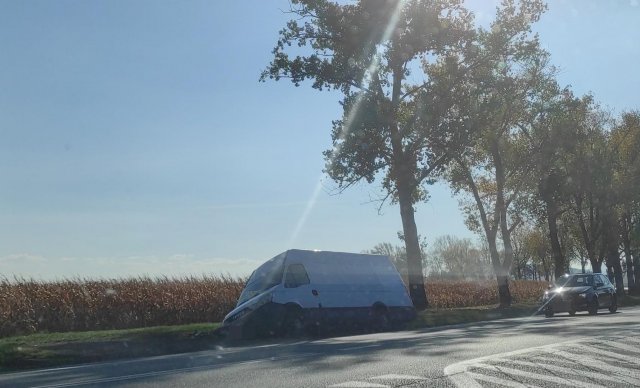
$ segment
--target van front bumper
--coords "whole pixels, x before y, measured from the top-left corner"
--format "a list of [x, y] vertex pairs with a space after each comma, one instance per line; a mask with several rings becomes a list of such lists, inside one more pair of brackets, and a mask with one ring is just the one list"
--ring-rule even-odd
[[282, 325], [282, 321], [285, 311], [284, 305], [270, 302], [253, 309], [248, 307], [226, 318], [223, 322], [222, 327], [228, 334], [229, 338], [249, 338], [267, 336], [272, 336], [278, 328]]

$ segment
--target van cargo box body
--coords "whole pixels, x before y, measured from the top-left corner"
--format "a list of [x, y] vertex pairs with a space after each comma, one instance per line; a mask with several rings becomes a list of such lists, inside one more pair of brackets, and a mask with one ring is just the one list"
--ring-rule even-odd
[[415, 315], [415, 310], [400, 275], [387, 256], [320, 251], [289, 250], [268, 261], [255, 270], [248, 281], [235, 309], [226, 316], [223, 322], [223, 326], [250, 326], [250, 330], [262, 329], [269, 334], [291, 330], [301, 326], [305, 328], [342, 325], [346, 323], [391, 325], [412, 319]]

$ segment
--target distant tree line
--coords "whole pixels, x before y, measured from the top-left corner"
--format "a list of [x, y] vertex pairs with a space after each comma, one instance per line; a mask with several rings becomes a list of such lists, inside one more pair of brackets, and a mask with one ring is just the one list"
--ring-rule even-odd
[[[436, 238], [431, 248], [428, 247], [425, 240], [421, 240], [421, 257], [425, 277], [429, 279], [450, 280], [486, 280], [493, 276], [493, 272], [486, 247], [480, 246], [468, 238], [459, 238], [454, 236], [446, 235]], [[406, 278], [408, 271], [406, 249], [402, 246], [386, 242], [376, 245], [365, 253], [385, 255], [389, 256], [402, 276]]]
[[[457, 0], [361, 0], [344, 4], [325, 0], [291, 0], [292, 18], [281, 31], [273, 53], [273, 58], [260, 79], [288, 79], [297, 86], [308, 80], [317, 90], [335, 90], [341, 92], [342, 117], [332, 122], [333, 147], [325, 152], [327, 174], [337, 182], [340, 191], [360, 182], [381, 181], [383, 192], [382, 202], [389, 200], [399, 206], [410, 295], [417, 309], [428, 306], [424, 283], [424, 265], [441, 273], [480, 270], [465, 266], [472, 256], [490, 263], [503, 307], [512, 304], [508, 281], [514, 277], [556, 278], [566, 272], [574, 259], [600, 273], [603, 263], [622, 295], [625, 273], [630, 290], [638, 290], [640, 267], [638, 260], [640, 201], [640, 112], [632, 111], [616, 116], [600, 106], [592, 95], [579, 96], [556, 80], [557, 71], [532, 28], [547, 8], [541, 0], [503, 0], [489, 28], [477, 27], [473, 15]], [[428, 186], [439, 180], [448, 183], [458, 198], [468, 227], [483, 237], [481, 255], [463, 240], [437, 241], [433, 246], [450, 247], [425, 260], [415, 220], [416, 203], [428, 200]]]

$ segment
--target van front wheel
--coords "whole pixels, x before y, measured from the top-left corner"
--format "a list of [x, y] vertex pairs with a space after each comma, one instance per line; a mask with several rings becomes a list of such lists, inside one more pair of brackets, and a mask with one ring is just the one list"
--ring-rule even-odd
[[301, 337], [304, 333], [305, 326], [304, 325], [304, 317], [301, 308], [289, 308], [286, 312], [283, 322], [282, 327], [282, 336], [287, 337]]

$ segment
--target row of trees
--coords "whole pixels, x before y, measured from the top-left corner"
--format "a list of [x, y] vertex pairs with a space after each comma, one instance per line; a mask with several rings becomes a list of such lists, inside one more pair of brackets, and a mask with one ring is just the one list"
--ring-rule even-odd
[[[431, 247], [428, 247], [425, 240], [421, 240], [421, 258], [425, 277], [432, 279], [478, 280], [486, 280], [493, 275], [488, 251], [485, 246], [479, 245], [468, 238], [460, 238], [446, 234], [435, 239]], [[408, 275], [407, 258], [405, 247], [386, 242], [377, 244], [370, 250], [365, 251], [366, 253], [384, 255], [391, 258], [399, 272], [405, 279]]]
[[[486, 280], [494, 275], [488, 246], [484, 240], [476, 241], [469, 238], [461, 238], [450, 235], [444, 235], [436, 238], [430, 247], [425, 240], [421, 239], [421, 259], [423, 267], [423, 274], [427, 279], [476, 280]], [[511, 277], [517, 279], [554, 281], [554, 266], [548, 237], [541, 228], [523, 228], [517, 228], [513, 235], [512, 243], [514, 251], [514, 260], [511, 270]], [[387, 242], [375, 244], [372, 249], [363, 251], [365, 253], [389, 256], [404, 279], [408, 274], [406, 247]], [[582, 265], [582, 272], [586, 272], [591, 269], [585, 268], [585, 261], [576, 256], [567, 256], [571, 258], [575, 258], [571, 265]], [[504, 258], [504, 250], [500, 248], [499, 255]]]
[[416, 308], [427, 307], [420, 242], [414, 215], [417, 203], [428, 199], [427, 187], [439, 179], [447, 181], [459, 197], [468, 226], [483, 236], [498, 286], [501, 305], [510, 305], [509, 281], [514, 263], [519, 263], [513, 236], [525, 229], [545, 234], [552, 256], [552, 267], [556, 277], [565, 271], [572, 255], [584, 255], [597, 273], [605, 261], [622, 290], [621, 246], [631, 287], [640, 267], [632, 258], [638, 232], [638, 215], [640, 126], [638, 112], [629, 112], [616, 119], [600, 107], [591, 96], [578, 96], [555, 81], [556, 71], [531, 28], [547, 8], [541, 0], [503, 0], [489, 28], [477, 27], [472, 13], [465, 9], [460, 0], [363, 0], [345, 4], [322, 0], [292, 0], [292, 18], [281, 32], [273, 53], [274, 57], [260, 79], [289, 79], [297, 86], [310, 79], [313, 88], [336, 90], [342, 94], [343, 118], [333, 121], [333, 147], [325, 152], [326, 172], [343, 190], [361, 181], [381, 180], [385, 199], [398, 204], [402, 221], [410, 292]]

